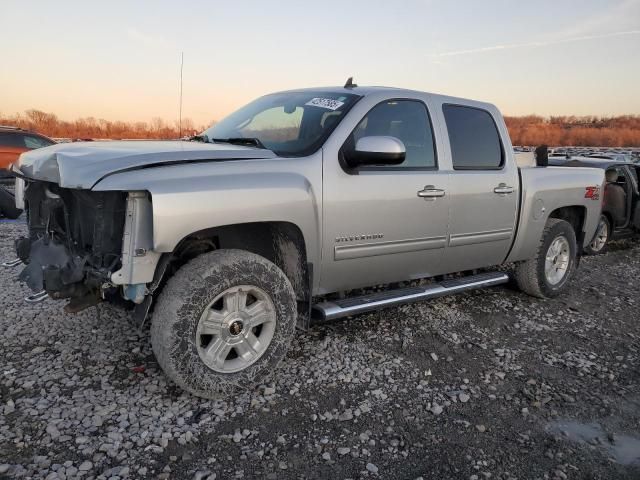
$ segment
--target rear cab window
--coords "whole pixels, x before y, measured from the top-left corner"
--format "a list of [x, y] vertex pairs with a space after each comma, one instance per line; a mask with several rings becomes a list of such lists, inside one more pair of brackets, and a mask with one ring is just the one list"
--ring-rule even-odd
[[487, 111], [479, 108], [461, 105], [445, 104], [443, 110], [450, 142], [453, 166], [454, 170], [498, 170], [504, 166], [504, 150], [496, 124], [491, 114]]

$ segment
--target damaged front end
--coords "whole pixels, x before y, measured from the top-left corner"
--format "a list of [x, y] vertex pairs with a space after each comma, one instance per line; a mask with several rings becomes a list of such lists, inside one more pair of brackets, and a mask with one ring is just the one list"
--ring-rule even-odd
[[54, 183], [39, 181], [26, 181], [24, 200], [30, 236], [16, 240], [16, 248], [18, 256], [26, 266], [19, 276], [34, 292], [45, 291], [53, 299], [70, 299], [67, 310], [78, 311], [106, 299], [118, 298], [118, 287], [111, 282], [111, 275], [122, 267], [123, 237], [127, 212], [127, 192], [101, 192], [63, 188]]

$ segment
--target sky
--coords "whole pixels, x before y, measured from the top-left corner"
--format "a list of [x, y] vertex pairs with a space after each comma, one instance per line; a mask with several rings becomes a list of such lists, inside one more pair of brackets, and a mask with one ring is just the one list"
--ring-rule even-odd
[[200, 125], [210, 124], [262, 94], [291, 88], [340, 85], [351, 75], [357, 84], [396, 86], [493, 102], [507, 115], [601, 115], [640, 114], [640, 0], [386, 0], [260, 1], [256, 0], [216, 1], [68, 1], [0, 0], [0, 51], [0, 114], [12, 114], [33, 108], [51, 112], [66, 120], [89, 116], [111, 120], [148, 121], [157, 116], [172, 123], [179, 117], [180, 55], [184, 52], [183, 83], [183, 115]]

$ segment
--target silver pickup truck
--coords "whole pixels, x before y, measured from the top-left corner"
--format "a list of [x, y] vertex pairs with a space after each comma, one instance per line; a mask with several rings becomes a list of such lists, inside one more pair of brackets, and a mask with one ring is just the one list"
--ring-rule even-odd
[[503, 118], [495, 106], [480, 102], [395, 88], [361, 87], [349, 83], [343, 87], [307, 89], [271, 94], [253, 101], [190, 141], [100, 142], [57, 145], [23, 154], [16, 168], [16, 202], [28, 212], [29, 236], [16, 241], [17, 254], [26, 266], [19, 277], [37, 293], [33, 298], [69, 299], [66, 309], [72, 312], [106, 301], [131, 307], [140, 322], [150, 315], [152, 344], [157, 360], [170, 379], [197, 396], [213, 397], [263, 382], [284, 356], [297, 327], [307, 328], [311, 318], [334, 319], [399, 304], [507, 282], [509, 274], [485, 268], [510, 263], [515, 281], [524, 292], [539, 297], [555, 297], [567, 287], [583, 247], [592, 240], [601, 212], [602, 170], [535, 166], [519, 169]]

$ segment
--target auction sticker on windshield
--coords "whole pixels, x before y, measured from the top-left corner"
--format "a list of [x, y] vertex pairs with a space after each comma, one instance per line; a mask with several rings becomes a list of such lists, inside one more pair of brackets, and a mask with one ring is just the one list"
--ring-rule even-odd
[[344, 102], [339, 101], [334, 99], [324, 98], [313, 98], [304, 105], [320, 107], [334, 111], [344, 105]]

